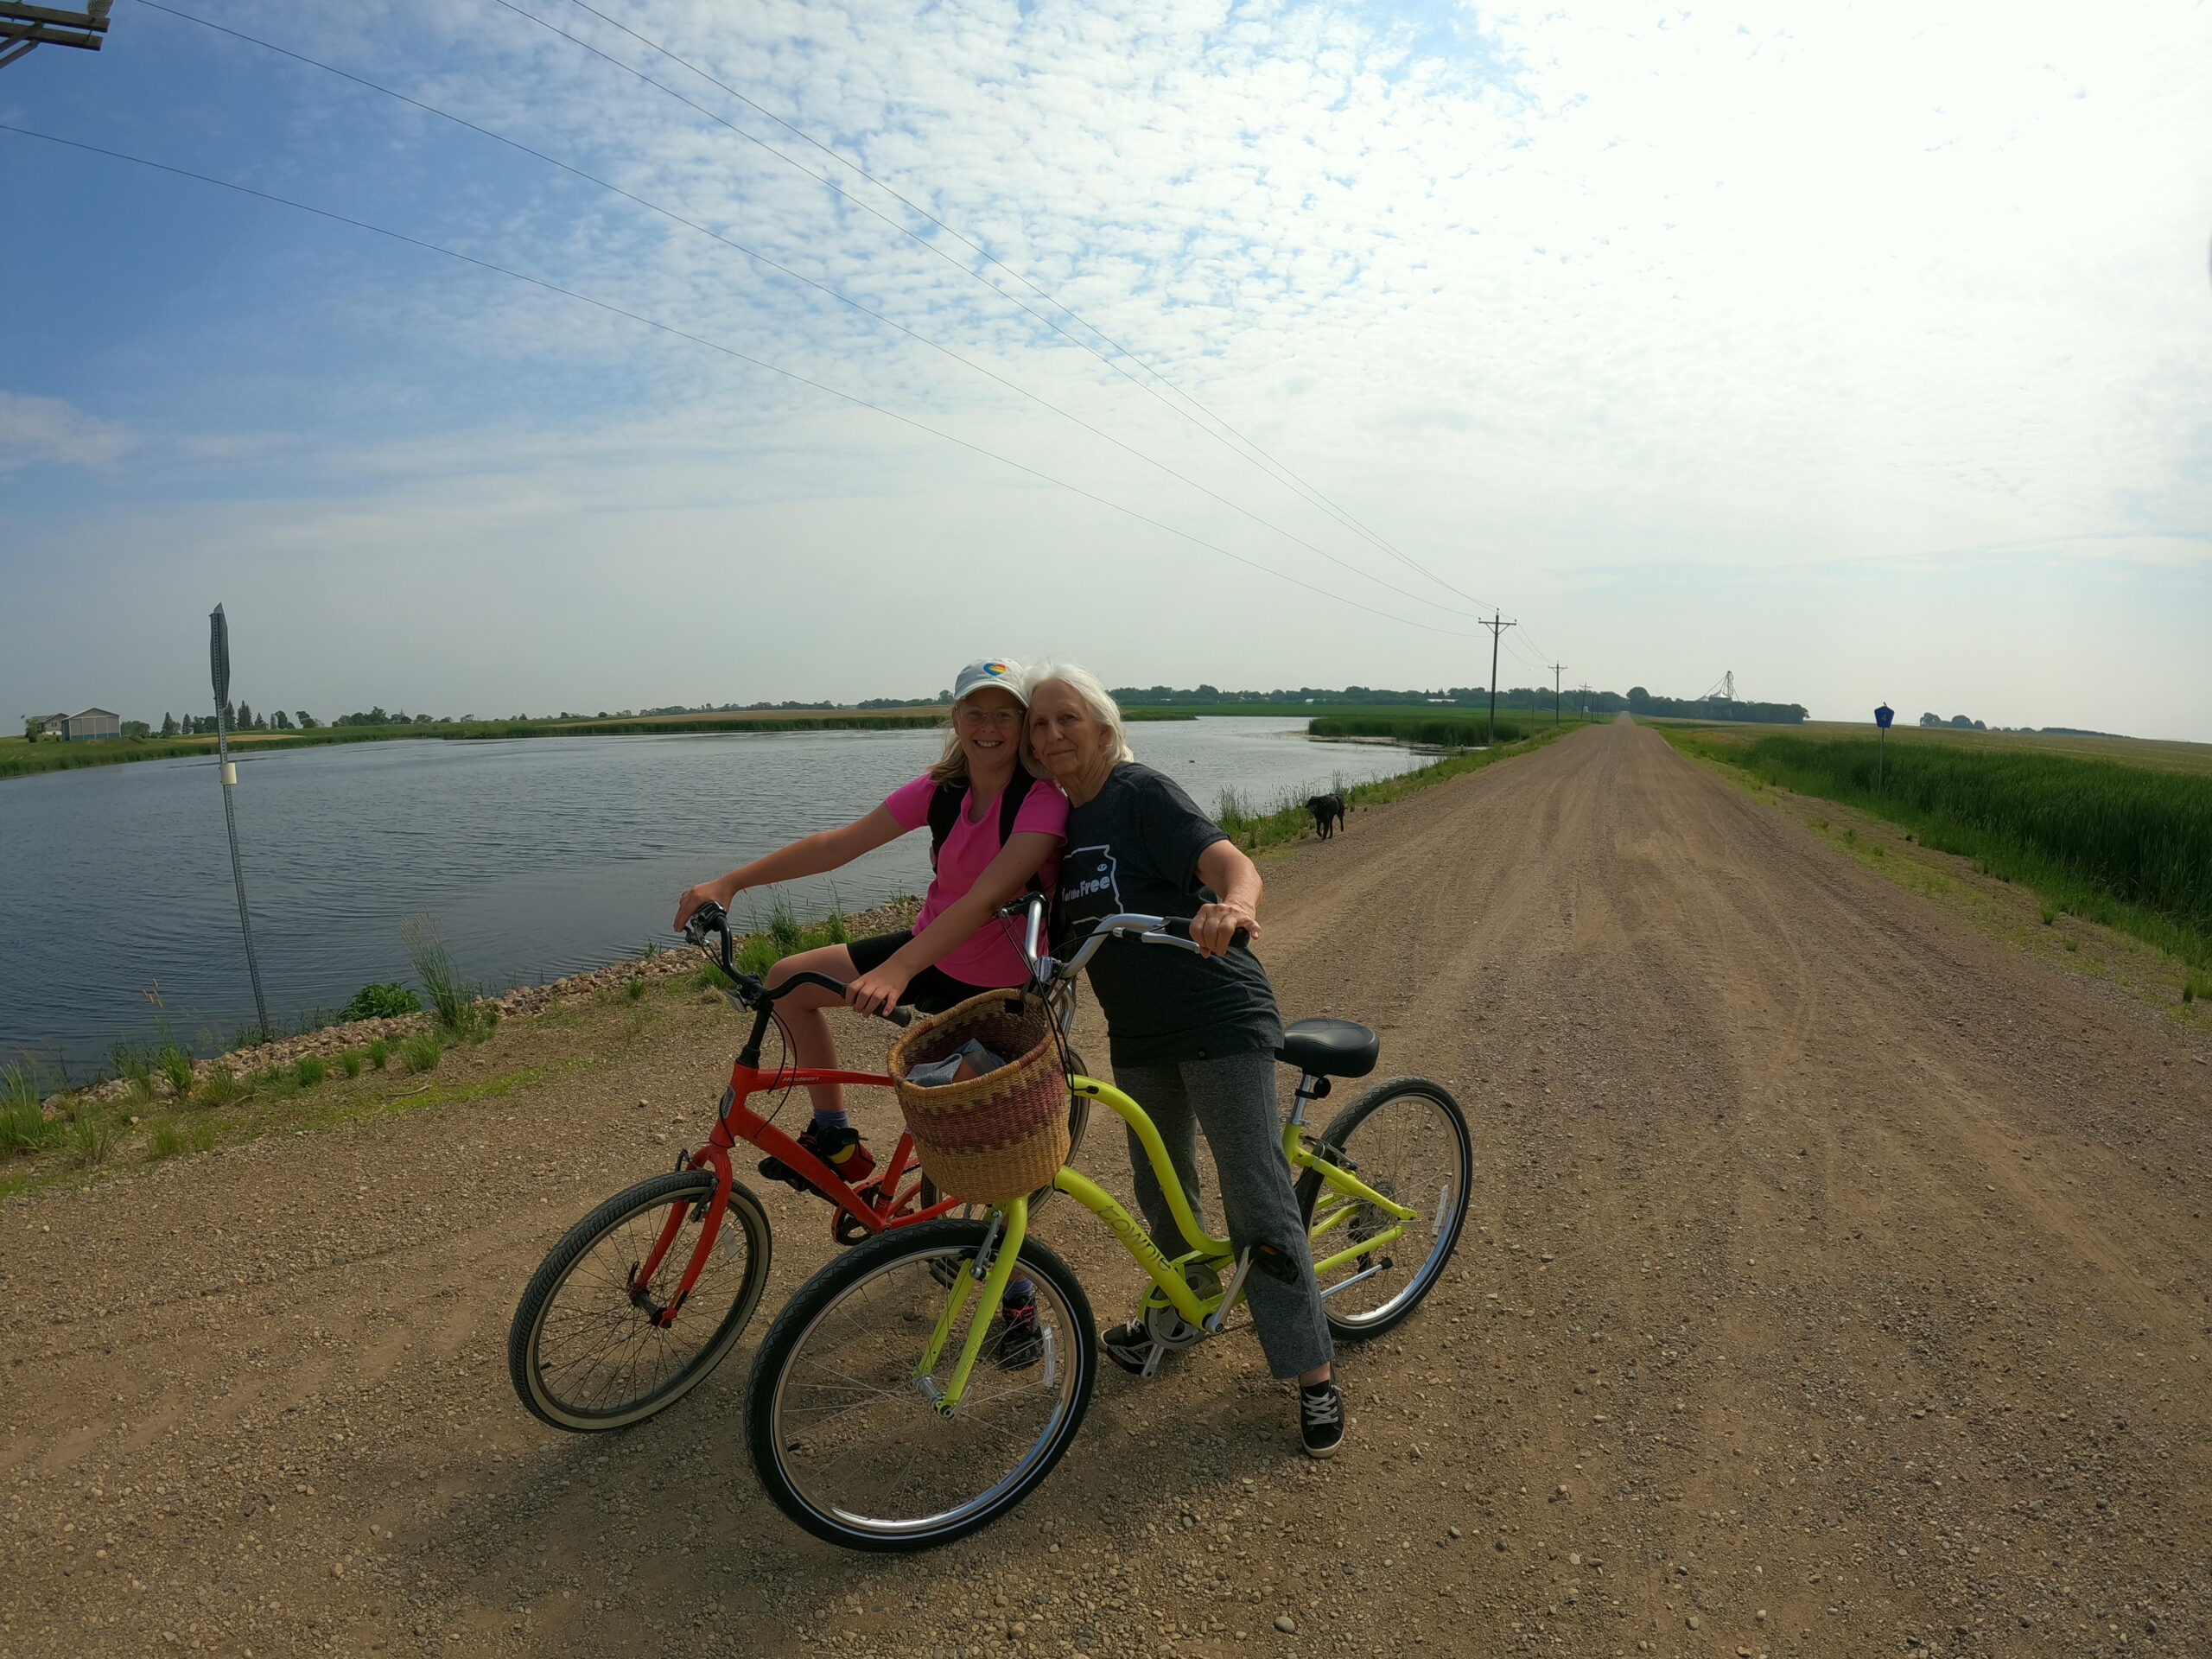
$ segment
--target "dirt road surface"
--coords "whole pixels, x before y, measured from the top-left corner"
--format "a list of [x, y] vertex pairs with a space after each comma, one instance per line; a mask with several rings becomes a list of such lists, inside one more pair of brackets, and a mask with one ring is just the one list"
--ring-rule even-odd
[[[508, 1391], [504, 1332], [520, 1284], [569, 1221], [700, 1134], [735, 1038], [728, 1014], [685, 999], [652, 1044], [538, 1090], [194, 1158], [0, 1210], [7, 1390], [0, 1654], [608, 1654], [660, 1645], [697, 1655], [2048, 1654], [2212, 1654], [2207, 1198], [2212, 1078], [2202, 1039], [2152, 1010], [2007, 949], [1631, 725], [1602, 727], [1351, 821], [1346, 835], [1269, 863], [1265, 954], [1288, 1012], [1346, 1014], [1382, 1029], [1385, 1071], [1428, 1074], [1458, 1091], [1476, 1126], [1480, 1179], [1458, 1270], [1400, 1333], [1340, 1358], [1356, 1416], [1342, 1456], [1310, 1465], [1247, 1332], [1199, 1348], [1151, 1384], [1109, 1372], [1074, 1452], [1017, 1519], [931, 1556], [853, 1558], [799, 1535], [758, 1492], [734, 1428], [751, 1342], [676, 1409], [629, 1433], [578, 1439], [540, 1427]], [[1065, 1204], [1039, 1226], [1084, 1271], [1102, 1318], [1121, 1318], [1136, 1276]], [[777, 1190], [778, 1268], [759, 1324], [830, 1251], [819, 1205]], [[1127, 1190], [1120, 1149], [1098, 1147], [1090, 1164]]]

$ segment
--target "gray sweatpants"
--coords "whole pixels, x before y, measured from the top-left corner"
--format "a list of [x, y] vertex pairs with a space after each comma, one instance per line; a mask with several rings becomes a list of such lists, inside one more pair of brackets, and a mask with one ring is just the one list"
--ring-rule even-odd
[[[1205, 1224], [1197, 1169], [1196, 1134], [1203, 1127], [1218, 1172], [1230, 1239], [1239, 1252], [1255, 1239], [1271, 1243], [1299, 1262], [1300, 1281], [1291, 1286], [1255, 1269], [1244, 1280], [1249, 1305], [1271, 1374], [1279, 1379], [1296, 1376], [1332, 1360], [1332, 1347], [1288, 1166], [1281, 1153], [1274, 1058], [1262, 1051], [1205, 1060], [1114, 1067], [1116, 1084], [1141, 1104], [1160, 1130], [1173, 1166], [1201, 1226]], [[1154, 1242], [1172, 1261], [1188, 1250], [1142, 1146], [1132, 1129], [1128, 1136], [1138, 1200]]]

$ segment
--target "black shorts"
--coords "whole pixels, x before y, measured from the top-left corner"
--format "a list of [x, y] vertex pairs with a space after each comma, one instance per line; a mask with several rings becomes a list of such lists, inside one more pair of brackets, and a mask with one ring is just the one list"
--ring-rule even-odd
[[[922, 969], [910, 980], [904, 1000], [925, 1014], [939, 1014], [963, 1001], [996, 988], [976, 985], [955, 979], [933, 965]], [[846, 947], [853, 961], [856, 975], [865, 974], [880, 966], [914, 937], [911, 929], [850, 942]]]

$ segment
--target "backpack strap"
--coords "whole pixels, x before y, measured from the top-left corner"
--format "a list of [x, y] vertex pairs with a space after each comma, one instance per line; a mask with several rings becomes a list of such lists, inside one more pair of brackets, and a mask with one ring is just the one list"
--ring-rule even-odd
[[[927, 816], [931, 838], [930, 860], [934, 871], [943, 846], [957, 821], [966, 792], [964, 785], [940, 782], [931, 794]], [[999, 845], [1002, 849], [1014, 831], [1015, 823], [1031, 790], [1039, 780], [1025, 770], [1018, 770], [999, 797]], [[1033, 874], [1029, 884], [1030, 891], [1041, 891]]]

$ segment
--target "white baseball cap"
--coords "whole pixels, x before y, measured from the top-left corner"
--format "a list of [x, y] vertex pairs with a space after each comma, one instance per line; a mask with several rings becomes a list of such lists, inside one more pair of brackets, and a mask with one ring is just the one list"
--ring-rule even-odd
[[1020, 664], [1002, 659], [989, 659], [972, 663], [961, 670], [955, 682], [953, 701], [956, 704], [980, 689], [994, 685], [1009, 693], [1026, 708], [1027, 702]]

